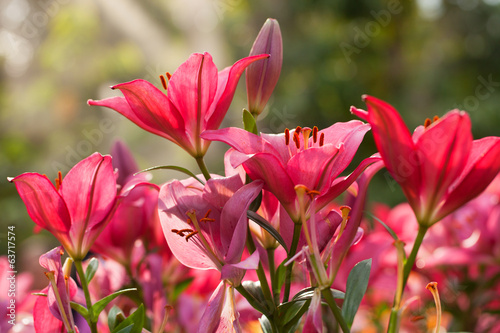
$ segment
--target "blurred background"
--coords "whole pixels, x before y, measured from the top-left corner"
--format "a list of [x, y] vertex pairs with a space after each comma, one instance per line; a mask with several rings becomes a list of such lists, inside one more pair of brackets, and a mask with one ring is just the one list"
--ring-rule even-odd
[[[210, 51], [219, 70], [247, 55], [265, 19], [271, 16], [279, 21], [283, 35], [284, 55], [282, 74], [272, 99], [259, 119], [259, 130], [277, 133], [297, 125], [324, 128], [335, 122], [356, 119], [348, 112], [351, 105], [362, 107], [361, 94], [370, 94], [391, 103], [400, 111], [411, 129], [423, 123], [425, 118], [443, 114], [454, 107], [466, 110], [471, 114], [474, 138], [500, 134], [500, 0], [420, 0], [416, 1], [346, 0], [273, 0], [152, 0], [148, 1], [64, 0], [0, 0], [0, 188], [1, 254], [6, 253], [4, 234], [8, 225], [16, 225], [18, 251], [25, 253], [27, 265], [36, 262], [42, 250], [35, 248], [39, 242], [26, 241], [34, 225], [15, 189], [5, 178], [33, 170], [54, 179], [60, 169], [64, 175], [74, 164], [96, 151], [108, 154], [112, 142], [119, 138], [129, 145], [141, 168], [159, 165], [181, 165], [197, 172], [196, 165], [184, 151], [170, 142], [146, 132], [111, 110], [87, 106], [87, 99], [99, 99], [119, 94], [109, 89], [111, 85], [143, 77], [160, 87], [158, 75], [173, 71], [194, 52]], [[393, 205], [403, 200], [400, 191], [386, 174], [380, 173], [371, 191], [373, 199]], [[241, 109], [246, 106], [245, 86], [243, 78], [223, 126], [241, 126]], [[212, 172], [222, 173], [222, 156], [226, 146], [214, 143], [208, 152], [207, 163]], [[369, 133], [356, 158], [358, 162], [376, 151]], [[154, 181], [159, 184], [183, 174], [154, 171]], [[35, 237], [53, 239], [50, 235], [43, 233]]]

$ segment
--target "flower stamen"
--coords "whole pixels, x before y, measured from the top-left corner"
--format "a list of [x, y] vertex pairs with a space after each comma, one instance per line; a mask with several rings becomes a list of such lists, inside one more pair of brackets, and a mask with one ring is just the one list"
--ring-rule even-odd
[[315, 126], [313, 128], [313, 143], [316, 143], [318, 138], [317, 135], [318, 137], [318, 128], [319, 127]]
[[304, 144], [304, 149], [308, 149], [309, 141], [309, 136], [311, 132], [311, 129], [309, 128], [303, 128], [301, 132], [302, 132], [303, 136]]
[[300, 149], [300, 141], [299, 136], [297, 132], [298, 131], [295, 131], [293, 137], [293, 141], [294, 141], [297, 148], [298, 149]]
[[167, 91], [167, 82], [164, 76], [162, 75], [158, 76], [160, 77], [160, 80], [162, 85], [165, 91], [166, 89]]
[[324, 133], [321, 133], [319, 141], [319, 147], [322, 147], [324, 144]]
[[285, 144], [288, 146], [290, 142], [290, 133], [288, 128], [286, 128], [285, 131]]
[[62, 175], [61, 171], [58, 171], [58, 176], [55, 180], [55, 186], [57, 191], [59, 190], [62, 184]]

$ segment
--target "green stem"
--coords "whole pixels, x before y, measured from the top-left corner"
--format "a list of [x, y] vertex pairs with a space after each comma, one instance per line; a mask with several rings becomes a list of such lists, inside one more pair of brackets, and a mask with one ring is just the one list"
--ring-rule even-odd
[[329, 288], [322, 290], [322, 293], [323, 297], [329, 306], [332, 311], [333, 314], [341, 328], [344, 333], [348, 333], [351, 331], [350, 330], [347, 324], [342, 316], [340, 309], [337, 305]]
[[205, 178], [205, 180], [209, 180], [211, 177], [209, 172], [205, 164], [203, 156], [198, 156], [200, 157], [195, 157], [195, 159], [201, 171]]
[[88, 318], [86, 318], [92, 333], [98, 333], [97, 328], [97, 320], [94, 319], [92, 304], [88, 287], [88, 283], [86, 279], [81, 260], [75, 260], [74, 263], [77, 272], [79, 276], [82, 288], [85, 296], [88, 313]]
[[276, 304], [280, 304], [280, 291], [281, 293], [280, 287], [276, 278], [275, 265], [275, 259], [274, 257], [275, 249], [271, 248], [267, 250], [268, 260], [269, 264], [269, 268], [271, 281], [272, 291], [274, 299], [274, 303]]
[[[419, 227], [418, 233], [415, 240], [412, 250], [404, 265], [403, 279], [401, 297], [402, 297], [408, 279], [415, 262], [418, 252], [423, 240], [426, 233], [429, 227], [422, 223]], [[387, 333], [395, 333], [399, 331], [400, 315], [400, 304], [396, 304], [397, 300], [395, 299], [391, 313]]]
[[[265, 297], [269, 304], [269, 309], [274, 313], [275, 306], [269, 285], [265, 274], [264, 269], [260, 261], [258, 267], [256, 271], [260, 282], [262, 291]], [[248, 228], [247, 233], [247, 245], [250, 255], [256, 251], [256, 247], [253, 240], [250, 230]]]
[[[302, 224], [294, 224], [294, 227], [292, 243], [286, 261], [290, 260], [296, 253], [301, 230], [302, 228]], [[290, 262], [286, 269], [285, 278], [285, 288], [283, 296], [283, 303], [288, 302], [290, 291], [292, 272], [294, 262]]]

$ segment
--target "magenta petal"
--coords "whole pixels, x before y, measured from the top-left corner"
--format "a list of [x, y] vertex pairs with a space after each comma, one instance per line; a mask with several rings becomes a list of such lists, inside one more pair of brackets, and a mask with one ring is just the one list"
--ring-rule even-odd
[[[239, 60], [231, 66], [227, 75], [227, 82], [221, 95], [214, 109], [212, 114], [208, 117], [206, 129], [215, 129], [219, 127], [230, 105], [232, 100], [239, 80], [241, 75], [247, 66], [256, 61], [270, 57], [266, 54], [264, 55], [257, 55], [244, 58]], [[219, 77], [219, 79], [225, 79], [225, 74], [224, 77]]]
[[198, 333], [212, 332], [216, 332], [217, 329], [221, 320], [221, 314], [225, 303], [226, 293], [226, 286], [224, 281], [221, 281], [216, 289], [211, 296], [206, 307], [202, 317], [199, 323]]
[[80, 162], [71, 169], [63, 180], [61, 188], [61, 192], [68, 207], [72, 220], [72, 236], [76, 237], [75, 240], [83, 237], [82, 233], [88, 232], [98, 224], [103, 222], [106, 218], [115, 204], [116, 194], [116, 186], [115, 177], [110, 156], [103, 156], [98, 153], [94, 154]]
[[139, 171], [137, 164], [130, 151], [123, 141], [117, 139], [114, 143], [111, 149], [112, 163], [113, 168], [118, 170], [117, 184], [121, 186], [125, 185], [127, 178], [131, 176], [135, 173]]
[[123, 97], [114, 97], [96, 101], [94, 100], [88, 100], [88, 105], [107, 107], [113, 109], [127, 118], [138, 126], [145, 130], [154, 134], [165, 138], [172, 141], [177, 144], [180, 145], [176, 140], [169, 132], [165, 132], [165, 128], [162, 127], [159, 123], [155, 122], [150, 122], [143, 116], [144, 110], [140, 113], [136, 113], [129, 104], [127, 100]]
[[233, 285], [238, 286], [243, 278], [246, 270], [254, 270], [258, 268], [259, 260], [260, 258], [259, 251], [255, 251], [255, 252], [244, 260], [236, 264], [226, 264], [222, 267], [221, 274], [221, 279], [230, 281]]
[[481, 193], [487, 187], [500, 171], [500, 137], [487, 137], [482, 139], [473, 141], [468, 161], [462, 173], [457, 181], [452, 185], [452, 189], [443, 205], [436, 214], [434, 220], [438, 221]]
[[261, 181], [255, 181], [240, 188], [227, 202], [221, 214], [221, 241], [223, 249], [221, 251], [225, 259], [226, 263], [233, 264], [239, 261], [246, 243], [248, 224], [247, 211], [249, 206], [252, 202], [262, 190], [263, 184]]
[[202, 200], [200, 191], [191, 189], [185, 187], [178, 181], [173, 181], [162, 186], [159, 195], [158, 205], [160, 220], [167, 243], [172, 252], [179, 261], [186, 266], [197, 269], [220, 269], [218, 259], [213, 257], [204, 247], [199, 245], [196, 236], [188, 241], [171, 230], [193, 229], [192, 224], [187, 224], [186, 212], [192, 208], [203, 216], [208, 209], [214, 208], [211, 217], [218, 218], [220, 216], [212, 216], [216, 213], [214, 207], [209, 205]]
[[[64, 331], [63, 322], [52, 315], [47, 303], [47, 298], [39, 295], [35, 302], [33, 309], [33, 320], [35, 332], [40, 333], [59, 333]], [[48, 287], [40, 291], [42, 293], [48, 293]]]
[[212, 178], [207, 181], [204, 189], [203, 198], [205, 200], [217, 208], [221, 209], [225, 206], [227, 201], [232, 197], [237, 190], [243, 186], [243, 182], [240, 176], [237, 174], [230, 177], [216, 179]]
[[71, 220], [69, 212], [63, 199], [56, 190], [53, 184], [49, 181], [47, 177], [36, 173], [25, 173], [12, 179], [15, 184], [21, 198], [25, 204], [29, 215], [34, 222], [41, 227], [46, 229], [53, 233], [59, 239], [58, 235], [60, 235], [68, 232], [71, 226]]
[[206, 140], [223, 142], [229, 145], [241, 153], [250, 154], [254, 154], [259, 152], [272, 154], [274, 155], [278, 155], [278, 153], [272, 145], [261, 137], [239, 128], [229, 127], [231, 128], [225, 128], [218, 130], [214, 130], [206, 131], [201, 134], [201, 137]]
[[382, 101], [370, 96], [363, 96], [368, 108], [368, 121], [371, 126], [376, 145], [383, 159], [387, 169], [398, 183], [400, 184], [409, 200], [414, 202], [418, 201], [418, 190], [421, 183], [419, 168], [411, 164], [410, 159], [416, 159], [416, 154], [412, 138], [409, 131], [398, 112], [390, 105]]
[[184, 120], [185, 124], [191, 127], [191, 134], [196, 135], [201, 129], [201, 123], [205, 117], [214, 99], [216, 93], [218, 81], [218, 71], [209, 53], [200, 54], [196, 53], [190, 56], [188, 60], [181, 65], [174, 73], [169, 81], [167, 93], [168, 97], [180, 112]]
[[302, 333], [322, 333], [323, 331], [322, 311], [321, 302], [321, 293], [319, 289], [315, 287], [309, 308], [306, 317]]
[[421, 195], [424, 205], [423, 209], [426, 211], [436, 206], [436, 202], [441, 199], [443, 195], [451, 184], [460, 174], [464, 167], [471, 148], [472, 140], [470, 119], [464, 112], [452, 111], [442, 118], [427, 128], [420, 136], [416, 144], [422, 163], [420, 167], [423, 182], [422, 186]]

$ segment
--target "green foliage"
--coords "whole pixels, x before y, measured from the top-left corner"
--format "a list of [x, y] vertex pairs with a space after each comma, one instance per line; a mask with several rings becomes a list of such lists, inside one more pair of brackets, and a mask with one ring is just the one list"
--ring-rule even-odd
[[342, 308], [342, 315], [349, 327], [351, 327], [355, 316], [367, 288], [370, 275], [371, 264], [372, 260], [371, 259], [367, 259], [356, 264], [349, 274], [347, 282], [344, 302]]

